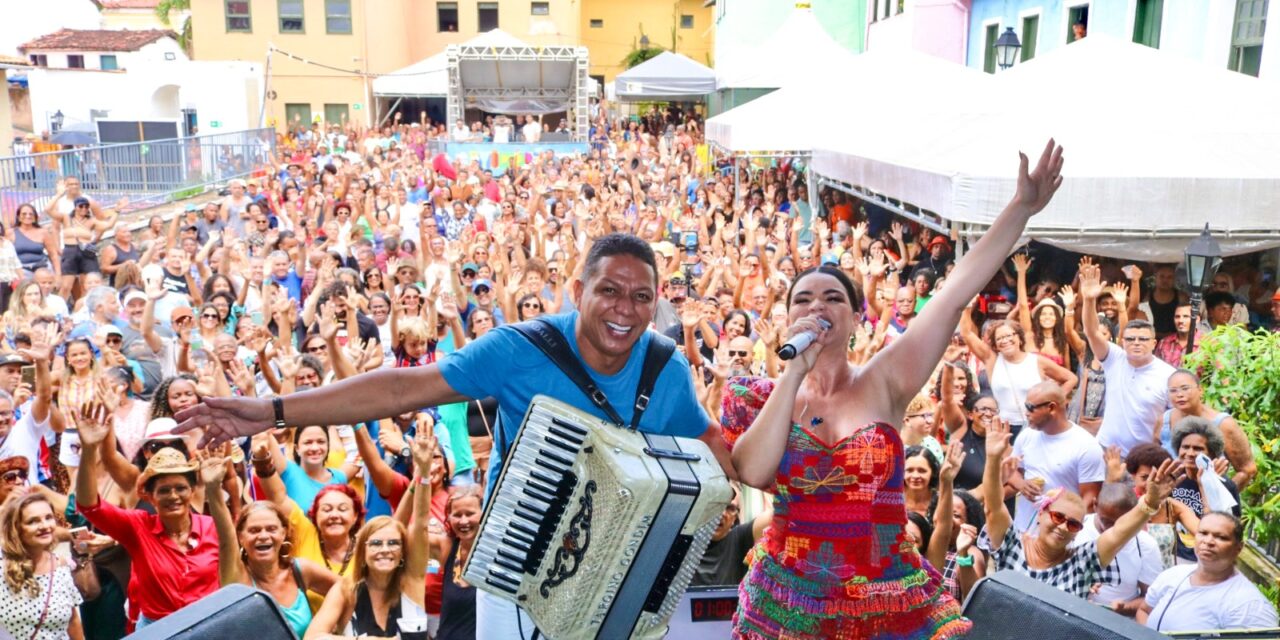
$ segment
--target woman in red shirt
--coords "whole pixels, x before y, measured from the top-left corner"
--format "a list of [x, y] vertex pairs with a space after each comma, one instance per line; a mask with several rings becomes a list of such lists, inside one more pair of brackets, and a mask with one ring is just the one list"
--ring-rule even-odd
[[217, 590], [218, 539], [212, 517], [192, 512], [191, 501], [196, 482], [196, 465], [175, 449], [165, 447], [152, 456], [138, 481], [139, 493], [157, 510], [154, 514], [138, 509], [121, 509], [99, 498], [95, 467], [99, 461], [101, 445], [111, 427], [112, 415], [99, 401], [84, 404], [76, 419], [82, 447], [81, 470], [76, 479], [76, 501], [78, 509], [95, 527], [121, 544], [132, 558], [132, 578], [127, 596], [141, 611], [136, 628], [141, 628]]

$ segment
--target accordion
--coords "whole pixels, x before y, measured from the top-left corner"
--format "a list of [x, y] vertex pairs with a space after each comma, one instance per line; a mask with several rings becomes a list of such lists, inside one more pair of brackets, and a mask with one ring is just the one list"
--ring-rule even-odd
[[479, 589], [516, 603], [530, 616], [544, 637], [554, 640], [597, 638], [661, 638], [732, 496], [732, 487], [707, 446], [699, 440], [641, 433], [617, 426], [545, 396], [536, 396], [528, 410], [486, 504], [479, 532], [463, 575]]

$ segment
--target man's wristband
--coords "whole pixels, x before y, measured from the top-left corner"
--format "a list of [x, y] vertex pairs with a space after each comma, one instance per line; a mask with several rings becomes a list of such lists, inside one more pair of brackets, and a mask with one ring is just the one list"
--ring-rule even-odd
[[272, 404], [274, 415], [274, 423], [275, 428], [280, 429], [286, 428], [284, 413], [283, 398], [279, 396], [272, 397]]
[[964, 555], [962, 556], [957, 554], [955, 558], [956, 565], [960, 567], [974, 567], [975, 561], [973, 557], [969, 555]]

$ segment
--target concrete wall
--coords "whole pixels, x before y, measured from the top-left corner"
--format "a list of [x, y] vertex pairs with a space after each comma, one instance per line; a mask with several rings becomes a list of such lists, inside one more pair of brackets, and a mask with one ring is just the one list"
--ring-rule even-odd
[[969, 0], [907, 0], [903, 12], [871, 22], [868, 26], [867, 49], [888, 50], [915, 50], [961, 64], [965, 64], [969, 13]]
[[116, 9], [112, 10], [102, 10], [100, 16], [101, 28], [108, 29], [126, 29], [135, 30], [158, 29], [171, 29], [178, 32], [187, 12], [174, 12], [170, 14], [170, 21], [168, 25], [164, 24], [154, 10], [146, 9]]
[[[323, 0], [304, 0], [304, 33], [280, 33], [277, 0], [250, 0], [251, 33], [227, 32], [224, 3], [207, 1], [193, 3], [192, 25], [195, 60], [243, 60], [264, 64], [269, 43], [281, 50], [306, 59], [341, 69], [377, 74], [392, 72], [442, 51], [449, 44], [460, 43], [478, 35], [478, 0], [457, 0], [459, 27], [457, 32], [440, 32], [436, 2], [421, 0], [352, 0], [352, 34], [327, 34]], [[371, 84], [363, 76], [311, 65], [277, 54], [272, 59], [270, 88], [278, 96], [268, 103], [268, 125], [284, 123], [287, 104], [309, 104], [313, 114], [323, 114], [325, 104], [348, 104], [352, 119], [370, 124], [380, 116], [372, 102]], [[533, 45], [577, 44], [579, 35], [579, 0], [549, 0], [549, 16], [532, 16], [530, 0], [498, 0], [498, 27]]]
[[[636, 47], [642, 34], [647, 35], [651, 46], [677, 52], [708, 66], [714, 66], [714, 41], [713, 8], [704, 6], [702, 0], [646, 1], [625, 3], [614, 0], [582, 0], [581, 15], [581, 43], [590, 49], [590, 74], [604, 76], [606, 83], [611, 83], [618, 74], [626, 70], [621, 61]], [[680, 28], [679, 23], [681, 15], [693, 16], [692, 28]], [[595, 29], [590, 26], [592, 20], [603, 20], [603, 26]]]
[[28, 73], [33, 123], [37, 132], [47, 129], [49, 116], [61, 109], [67, 125], [91, 121], [91, 110], [108, 110], [110, 119], [180, 119], [182, 109], [196, 109], [198, 127], [201, 133], [247, 129], [257, 127], [257, 108], [260, 100], [261, 66], [248, 63], [221, 62], [176, 62], [165, 65], [140, 63], [127, 72], [55, 69], [32, 69]]
[[[11, 146], [14, 140], [14, 130], [11, 113], [10, 91], [0, 91], [0, 155], [11, 155]], [[7, 88], [6, 70], [0, 70], [0, 81], [4, 81]]]
[[[1040, 17], [1036, 56], [1067, 44], [1067, 15], [1071, 7], [1086, 4], [1090, 7], [1089, 32], [1127, 40], [1133, 37], [1137, 0], [1093, 0], [1087, 3], [1082, 0], [972, 0], [971, 17], [968, 31], [967, 66], [982, 69], [983, 63], [985, 25], [999, 22], [1001, 33], [1005, 26], [1013, 26], [1022, 41], [1022, 17], [1038, 13]], [[1221, 68], [1228, 67], [1231, 50], [1231, 34], [1234, 24], [1235, 0], [1166, 0], [1163, 5], [1159, 48]], [[1270, 25], [1265, 34], [1260, 78], [1280, 80], [1280, 30]]]

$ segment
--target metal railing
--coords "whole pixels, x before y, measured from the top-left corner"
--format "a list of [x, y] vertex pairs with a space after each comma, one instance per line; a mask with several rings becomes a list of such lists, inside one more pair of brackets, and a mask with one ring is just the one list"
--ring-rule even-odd
[[199, 136], [134, 143], [88, 146], [68, 150], [0, 158], [0, 210], [9, 215], [22, 203], [32, 203], [41, 211], [56, 194], [58, 179], [73, 176], [79, 178], [83, 193], [109, 207], [123, 197], [130, 200], [129, 210], [158, 205], [196, 195], [213, 186], [235, 178], [247, 177], [275, 151], [275, 132], [271, 129], [257, 129]]

